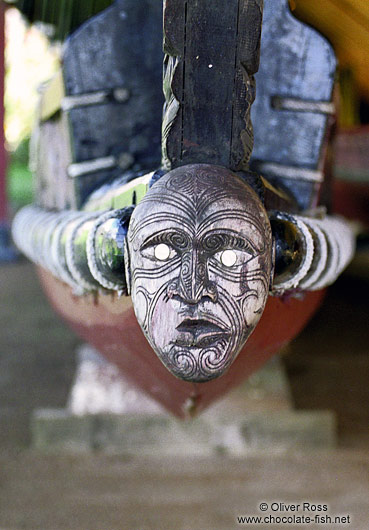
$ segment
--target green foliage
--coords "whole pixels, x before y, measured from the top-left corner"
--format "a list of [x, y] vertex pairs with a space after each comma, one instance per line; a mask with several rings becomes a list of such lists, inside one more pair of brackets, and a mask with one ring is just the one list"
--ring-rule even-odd
[[52, 37], [58, 40], [64, 40], [68, 34], [80, 26], [84, 21], [98, 13], [113, 3], [113, 0], [18, 0], [17, 6], [27, 17], [32, 22], [40, 21], [44, 23], [53, 25], [55, 28], [55, 33]]
[[29, 139], [27, 139], [22, 142], [14, 152], [10, 154], [7, 175], [8, 196], [11, 202], [17, 206], [20, 206], [32, 202], [33, 194], [32, 174], [28, 168], [28, 157]]
[[[28, 168], [28, 152], [29, 138], [21, 139], [29, 135], [34, 118], [34, 111], [38, 97], [36, 93], [36, 85], [48, 78], [56, 68], [57, 56], [50, 53], [48, 58], [41, 36], [37, 39], [32, 27], [28, 30], [10, 25], [8, 34], [7, 59], [7, 88], [5, 100], [6, 110], [6, 128], [8, 146], [11, 150], [18, 145], [16, 149], [9, 153], [9, 159], [7, 175], [8, 196], [11, 202], [17, 206], [32, 202], [33, 192], [32, 175]], [[85, 21], [111, 5], [114, 0], [18, 0], [15, 5], [24, 13], [30, 22], [41, 22], [52, 25], [55, 29], [52, 38], [56, 40], [64, 40], [68, 34], [77, 28]], [[24, 45], [24, 50], [20, 57], [19, 52]], [[16, 34], [19, 38], [15, 39]]]
[[39, 99], [39, 87], [49, 80], [54, 75], [60, 64], [60, 46], [55, 45], [51, 46], [46, 36], [34, 27], [27, 27], [24, 20], [16, 9], [8, 9], [6, 16], [6, 68], [5, 91], [5, 132], [7, 147], [10, 151], [14, 151], [23, 139], [29, 137], [35, 120], [35, 113]]

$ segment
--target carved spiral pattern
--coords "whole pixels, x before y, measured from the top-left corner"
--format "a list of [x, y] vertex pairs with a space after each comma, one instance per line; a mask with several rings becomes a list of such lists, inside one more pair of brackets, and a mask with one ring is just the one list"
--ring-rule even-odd
[[216, 251], [225, 247], [227, 243], [227, 239], [229, 239], [223, 234], [211, 234], [213, 235], [207, 237], [203, 242], [203, 246], [206, 251], [211, 252], [216, 252]]
[[174, 375], [182, 379], [187, 380], [198, 380], [198, 364], [195, 357], [191, 351], [185, 350], [178, 350], [174, 346], [169, 352], [165, 363], [171, 370]]
[[240, 192], [240, 184], [234, 173], [224, 167], [216, 166], [211, 166], [207, 164], [198, 164], [181, 167], [171, 171], [170, 178], [158, 182], [158, 186], [162, 185], [168, 190], [173, 190], [176, 194], [180, 193], [184, 194], [187, 198], [195, 196], [198, 197], [204, 194], [204, 198], [207, 197], [220, 189], [229, 193], [234, 192], [237, 196]]
[[225, 341], [221, 341], [209, 348], [203, 349], [195, 356], [189, 349], [182, 349], [178, 350], [177, 347], [172, 347], [167, 356], [165, 363], [171, 370], [174, 375], [188, 381], [203, 382], [208, 381], [218, 376], [220, 370], [224, 371], [233, 359], [228, 359]]
[[205, 263], [201, 262], [199, 263], [198, 264], [196, 270], [196, 277], [198, 280], [202, 280], [205, 278], [206, 274], [206, 267]]
[[196, 191], [200, 191], [200, 190], [194, 180], [192, 171], [190, 171], [181, 168], [181, 169], [176, 171], [172, 173], [172, 177], [166, 182], [166, 186], [168, 190], [172, 190], [178, 193], [179, 191], [184, 194], [190, 196]]
[[205, 251], [212, 253], [225, 249], [229, 247], [247, 251], [253, 253], [252, 247], [248, 241], [241, 237], [234, 236], [230, 234], [213, 234], [207, 237], [202, 241], [202, 245]]
[[162, 244], [166, 244], [173, 248], [177, 250], [186, 250], [189, 246], [189, 240], [185, 233], [178, 231], [166, 231], [159, 234], [155, 235], [149, 239], [141, 249], [142, 250], [148, 247], [155, 245]]
[[174, 248], [176, 249], [180, 249], [182, 250], [188, 248], [188, 243], [189, 245], [188, 239], [185, 235], [179, 232], [172, 232], [174, 233], [169, 233], [167, 237], [166, 242]]
[[220, 369], [224, 370], [230, 362], [230, 359], [227, 360], [227, 345], [223, 338], [216, 345], [212, 347], [201, 352], [199, 359], [199, 365], [200, 371], [204, 376], [208, 378], [212, 376], [214, 372]]
[[191, 253], [189, 252], [184, 254], [182, 258], [181, 266], [180, 279], [185, 296], [188, 297], [190, 296], [192, 284], [192, 272]]

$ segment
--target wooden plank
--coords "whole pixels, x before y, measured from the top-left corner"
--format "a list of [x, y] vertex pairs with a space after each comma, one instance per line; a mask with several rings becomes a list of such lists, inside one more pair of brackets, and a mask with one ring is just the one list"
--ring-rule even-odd
[[[111, 156], [131, 158], [134, 171], [152, 170], [160, 166], [160, 133], [163, 101], [162, 92], [162, 4], [156, 0], [117, 0], [112, 6], [86, 24], [71, 36], [66, 45], [63, 60], [63, 72], [65, 84], [66, 96], [79, 96], [101, 91], [124, 90], [127, 94], [127, 98], [121, 101], [112, 99], [100, 104], [72, 108], [68, 113], [72, 135], [73, 155], [73, 162], [78, 163]], [[77, 179], [78, 204], [82, 204], [92, 191], [105, 182], [121, 174], [126, 168], [123, 163], [121, 167], [117, 166], [105, 171], [100, 170], [89, 176], [85, 175]]]
[[[328, 104], [331, 102], [336, 70], [336, 60], [332, 49], [328, 42], [314, 30], [303, 24], [291, 14], [287, 0], [265, 0], [261, 46], [261, 61], [259, 71], [255, 76], [257, 91], [256, 100], [252, 108], [255, 144], [251, 160], [251, 168], [269, 178], [273, 184], [291, 193], [302, 210], [310, 208], [315, 203], [319, 187], [314, 180], [302, 180], [298, 169], [320, 171], [325, 151], [323, 147], [327, 130], [328, 116], [314, 107], [314, 103]], [[311, 112], [302, 112], [298, 109], [282, 109], [275, 105], [275, 98], [282, 100], [290, 98], [297, 102], [309, 102], [313, 103]], [[284, 170], [287, 165], [297, 172], [295, 178], [288, 178]], [[276, 164], [279, 168], [273, 173], [267, 163]]]
[[166, 54], [165, 64], [164, 89], [167, 102], [163, 125], [163, 154], [164, 164], [167, 168], [192, 163], [213, 163], [236, 169], [245, 167], [252, 149], [252, 131], [249, 115], [250, 106], [254, 98], [253, 75], [258, 68], [262, 7], [260, 0], [229, 0], [226, 9], [222, 0], [187, 0], [166, 0], [164, 7], [164, 50]]
[[228, 166], [232, 128], [232, 95], [235, 75], [234, 71], [237, 37], [238, 0], [231, 0], [226, 11], [222, 2], [223, 12], [221, 17], [219, 6], [214, 6], [210, 2], [188, 2], [187, 6], [186, 31], [186, 53], [184, 66], [183, 109], [184, 117], [182, 131], [182, 159], [191, 163], [213, 161]]

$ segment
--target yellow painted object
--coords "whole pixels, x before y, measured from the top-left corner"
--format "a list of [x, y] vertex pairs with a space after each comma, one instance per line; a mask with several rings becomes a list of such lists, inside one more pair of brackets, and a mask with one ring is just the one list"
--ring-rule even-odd
[[337, 54], [341, 69], [349, 69], [353, 71], [355, 79], [360, 96], [369, 100], [369, 0], [290, 0], [291, 8], [295, 16], [314, 27], [330, 40]]
[[57, 113], [61, 109], [61, 105], [62, 101], [65, 96], [65, 90], [63, 77], [61, 69], [59, 70], [50, 81], [41, 97], [40, 110], [40, 117], [41, 121], [45, 121], [49, 119]]
[[136, 178], [130, 182], [103, 192], [102, 194], [98, 193], [97, 196], [93, 194], [91, 196], [83, 207], [83, 210], [90, 212], [124, 208], [140, 202], [144, 197], [148, 191], [150, 182], [154, 172], [151, 172], [141, 177]]

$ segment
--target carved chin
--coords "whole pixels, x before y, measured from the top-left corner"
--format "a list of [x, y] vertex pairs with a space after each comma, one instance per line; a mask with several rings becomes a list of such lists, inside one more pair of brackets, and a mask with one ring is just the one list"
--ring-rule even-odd
[[166, 301], [159, 296], [149, 304], [148, 318], [146, 319], [147, 325], [144, 330], [145, 334], [158, 357], [168, 370], [175, 376], [185, 381], [196, 383], [206, 382], [220, 377], [228, 370], [255, 327], [261, 315], [257, 310], [260, 305], [258, 297], [251, 298], [247, 308], [249, 317], [247, 322], [243, 314], [244, 304], [237, 302], [223, 290], [217, 304], [208, 303], [204, 305], [200, 304], [196, 311], [196, 315], [188, 316], [188, 307], [183, 311], [183, 305], [174, 300]]
[[160, 347], [151, 340], [150, 341], [156, 353], [161, 361], [173, 375], [185, 381], [196, 383], [206, 382], [217, 378], [221, 376], [226, 372], [237, 356], [237, 355], [251, 333], [252, 329], [248, 328], [241, 337], [236, 338], [235, 335], [230, 333], [218, 334], [211, 333], [198, 336], [191, 336], [187, 333], [178, 336], [172, 341], [164, 347]]
[[219, 377], [225, 373], [233, 361], [237, 351], [231, 351], [229, 341], [225, 337], [218, 340], [215, 340], [211, 346], [204, 348], [193, 347], [174, 345], [167, 351], [163, 352], [159, 352], [159, 357], [172, 374], [183, 380], [197, 383], [206, 382]]

